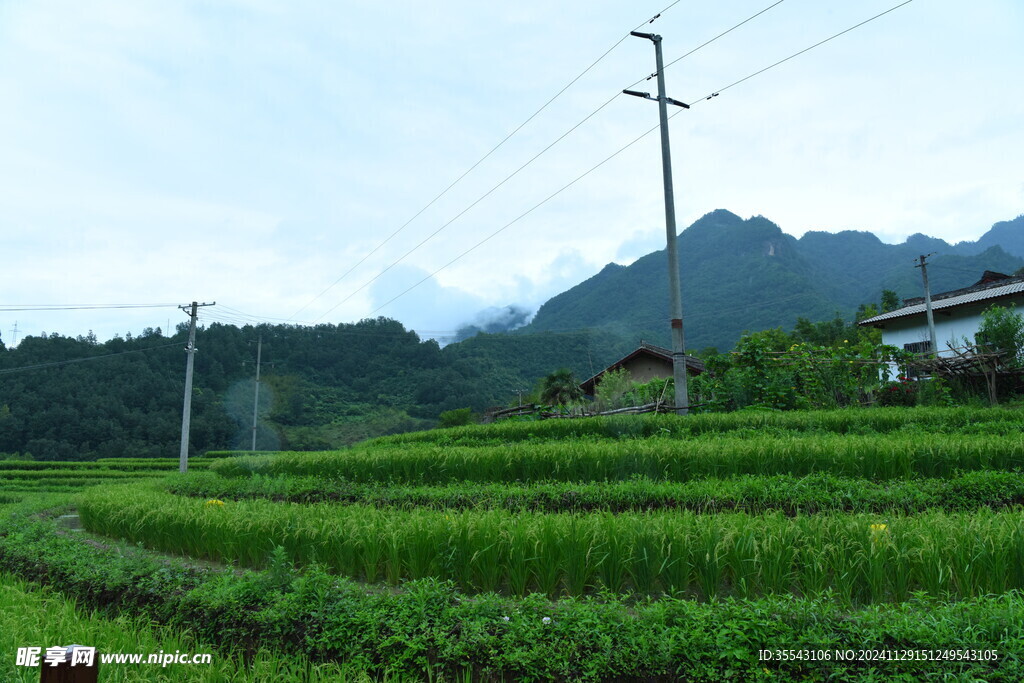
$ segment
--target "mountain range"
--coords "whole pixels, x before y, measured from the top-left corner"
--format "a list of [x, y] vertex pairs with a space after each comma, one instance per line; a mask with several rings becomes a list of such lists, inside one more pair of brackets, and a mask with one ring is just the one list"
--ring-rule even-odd
[[[895, 291], [902, 299], [922, 295], [921, 271], [913, 266], [920, 254], [930, 254], [929, 279], [934, 293], [964, 287], [978, 280], [984, 270], [1012, 273], [1024, 267], [1024, 215], [996, 224], [976, 241], [953, 244], [917, 233], [900, 244], [886, 244], [873, 234], [865, 231], [809, 232], [798, 239], [785, 233], [774, 223], [761, 215], [745, 219], [725, 210], [716, 210], [702, 217], [678, 235], [687, 349], [715, 347], [723, 351], [730, 349], [744, 332], [776, 327], [791, 328], [799, 317], [822, 321], [839, 315], [850, 320], [860, 304], [879, 302], [883, 288]], [[588, 329], [622, 339], [627, 346], [643, 339], [656, 343], [668, 344], [668, 282], [665, 249], [645, 255], [628, 266], [610, 263], [592, 277], [543, 303], [530, 323], [516, 331], [515, 335]]]

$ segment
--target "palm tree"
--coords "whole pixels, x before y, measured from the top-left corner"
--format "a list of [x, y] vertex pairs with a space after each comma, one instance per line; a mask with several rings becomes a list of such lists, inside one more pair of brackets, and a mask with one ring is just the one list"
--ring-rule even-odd
[[545, 377], [542, 381], [540, 398], [545, 403], [552, 405], [564, 405], [582, 397], [583, 393], [571, 370], [562, 368]]

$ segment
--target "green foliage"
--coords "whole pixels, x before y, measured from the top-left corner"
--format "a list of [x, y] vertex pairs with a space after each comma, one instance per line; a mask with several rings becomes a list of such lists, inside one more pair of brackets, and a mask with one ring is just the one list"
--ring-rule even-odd
[[601, 411], [625, 407], [627, 395], [634, 386], [629, 372], [624, 367], [604, 373], [595, 389], [596, 410]]
[[[210, 653], [210, 663], [201, 665], [170, 665], [159, 669], [159, 680], [213, 683], [226, 680], [255, 682], [271, 680], [338, 681], [359, 673], [341, 666], [324, 664], [313, 667], [308, 659], [272, 652], [262, 648], [246, 657], [246, 652], [224, 648], [218, 653], [209, 644], [199, 643], [186, 630], [154, 627], [147, 619], [127, 614], [105, 618], [93, 612], [79, 610], [75, 601], [56, 591], [0, 574], [0, 648], [12, 653], [25, 646], [45, 647], [56, 644], [81, 643], [96, 647], [99, 653], [142, 653], [175, 652], [194, 654]], [[149, 666], [111, 666], [102, 667], [104, 681], [115, 682], [141, 681], [156, 673]], [[38, 670], [15, 666], [13, 656], [0, 660], [0, 676], [6, 681], [21, 681], [32, 683], [40, 679]]]
[[542, 378], [540, 389], [540, 399], [544, 404], [559, 406], [568, 405], [580, 399], [583, 395], [578, 381], [570, 369], [562, 368]]
[[895, 291], [888, 289], [883, 289], [881, 297], [881, 313], [886, 313], [901, 308], [902, 303], [899, 297]]
[[982, 349], [988, 351], [1001, 351], [1005, 353], [1002, 363], [1009, 368], [1020, 367], [1024, 361], [1024, 316], [1015, 312], [1013, 305], [1008, 308], [996, 305], [991, 305], [983, 311], [981, 324], [975, 337], [977, 345]]
[[439, 426], [443, 428], [465, 426], [473, 423], [473, 416], [471, 408], [461, 408], [443, 412], [439, 415]]
[[911, 406], [916, 405], [918, 392], [918, 382], [910, 380], [904, 376], [899, 376], [896, 381], [887, 382], [882, 385], [879, 390], [877, 400], [880, 406]]

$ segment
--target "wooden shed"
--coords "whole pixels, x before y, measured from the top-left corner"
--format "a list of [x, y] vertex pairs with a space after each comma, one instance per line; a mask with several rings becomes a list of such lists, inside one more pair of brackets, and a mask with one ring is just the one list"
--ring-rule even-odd
[[[660, 379], [673, 377], [672, 356], [671, 350], [641, 341], [638, 348], [579, 385], [585, 394], [591, 396], [595, 395], [596, 387], [605, 373], [622, 368], [626, 369], [634, 382], [644, 383], [656, 378]], [[689, 375], [698, 375], [704, 372], [704, 363], [700, 359], [690, 356], [686, 356], [687, 371]]]

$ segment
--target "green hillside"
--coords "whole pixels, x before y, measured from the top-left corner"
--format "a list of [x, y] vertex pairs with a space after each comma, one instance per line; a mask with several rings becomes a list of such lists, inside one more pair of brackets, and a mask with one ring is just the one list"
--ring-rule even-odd
[[[423, 340], [396, 321], [382, 318], [341, 325], [236, 327], [216, 323], [198, 331], [191, 438], [192, 451], [251, 447], [256, 339], [263, 335], [263, 369], [257, 448], [302, 450], [334, 448], [370, 437], [431, 427], [443, 411], [469, 407], [476, 411], [507, 404], [553, 370], [565, 367], [586, 378], [635, 348], [640, 339], [667, 345], [667, 282], [664, 250], [646, 255], [627, 267], [610, 263], [596, 275], [543, 304], [531, 324], [510, 333], [480, 334], [442, 348], [433, 340]], [[904, 297], [920, 295], [919, 272], [912, 266], [917, 254], [935, 252], [929, 271], [935, 292], [970, 285], [985, 269], [1014, 273], [1024, 262], [996, 245], [977, 251], [997, 236], [1013, 248], [1015, 236], [1024, 231], [1024, 218], [999, 224], [979, 241], [955, 246], [917, 234], [900, 245], [888, 245], [866, 232], [809, 233], [797, 240], [763, 217], [744, 219], [719, 209], [688, 227], [679, 238], [688, 349], [731, 349], [744, 331], [794, 327], [798, 317], [831, 321], [838, 312], [849, 320], [860, 303], [878, 301], [884, 287]], [[0, 453], [60, 460], [85, 460], [109, 457], [172, 457], [178, 454], [183, 390], [185, 329], [181, 327], [171, 336], [154, 329], [101, 342], [94, 337], [30, 336], [10, 350], [0, 342]]]
[[[799, 316], [818, 321], [838, 314], [849, 318], [861, 303], [879, 300], [882, 289], [892, 289], [903, 298], [921, 295], [920, 273], [912, 265], [919, 254], [936, 253], [929, 270], [933, 291], [945, 291], [974, 283], [985, 269], [1011, 273], [1024, 266], [1024, 261], [995, 245], [977, 252], [977, 245], [992, 242], [987, 235], [976, 243], [954, 246], [940, 240], [916, 234], [900, 245], [887, 245], [869, 232], [844, 231], [839, 233], [809, 232], [799, 239], [783, 233], [779, 227], [761, 215], [744, 220], [725, 210], [715, 210], [680, 233], [678, 242], [688, 349], [713, 346], [723, 350], [731, 348], [743, 332], [776, 327], [791, 328]], [[665, 250], [643, 256], [628, 267], [611, 263], [596, 275], [546, 302], [523, 332], [581, 328], [597, 328], [636, 339], [644, 337], [657, 343], [667, 343], [668, 282]], [[1008, 244], [1015, 244], [1024, 234], [1024, 219], [993, 227]]]

